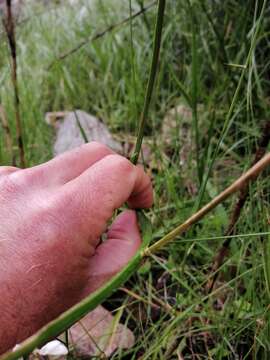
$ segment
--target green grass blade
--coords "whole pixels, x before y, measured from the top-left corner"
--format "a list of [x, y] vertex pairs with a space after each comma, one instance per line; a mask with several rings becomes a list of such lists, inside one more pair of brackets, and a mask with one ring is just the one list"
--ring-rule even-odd
[[76, 120], [77, 125], [79, 128], [81, 135], [82, 136], [85, 143], [88, 143], [89, 141], [87, 137], [86, 133], [81, 124], [78, 116], [76, 111], [75, 109], [74, 113]]
[[131, 160], [135, 165], [137, 162], [139, 157], [142, 144], [145, 126], [153, 91], [156, 76], [157, 72], [160, 48], [162, 36], [163, 21], [164, 17], [165, 8], [166, 0], [159, 0], [158, 5], [158, 10], [155, 31], [154, 46], [152, 58], [151, 67], [146, 93], [142, 114], [138, 130], [136, 143], [134, 153], [131, 158]]
[[269, 235], [265, 237], [263, 247], [264, 245], [263, 257], [264, 267], [264, 271], [266, 287], [269, 299], [270, 297], [270, 237]]
[[260, 15], [256, 23], [251, 41], [251, 43], [244, 67], [241, 72], [240, 78], [236, 89], [228, 112], [226, 117], [220, 137], [218, 141], [212, 158], [202, 184], [198, 198], [196, 202], [195, 210], [198, 210], [200, 208], [206, 187], [207, 182], [211, 172], [219, 151], [221, 144], [225, 138], [232, 123], [231, 120], [234, 110], [236, 104], [239, 97], [240, 92], [244, 77], [252, 59], [253, 54], [255, 49], [259, 33], [261, 22], [262, 24], [263, 17], [265, 10], [267, 1], [264, 0]]
[[199, 71], [198, 64], [198, 57], [197, 34], [198, 29], [196, 19], [194, 11], [193, 6], [189, 0], [188, 3], [188, 10], [190, 14], [191, 25], [192, 39], [192, 62], [191, 66], [192, 84], [191, 90], [192, 104], [192, 115], [193, 131], [195, 135], [196, 157], [197, 172], [199, 183], [201, 183], [202, 179], [202, 170], [200, 162], [200, 158], [199, 154], [200, 148], [199, 129], [198, 124], [198, 113], [197, 109], [198, 99], [198, 75]]

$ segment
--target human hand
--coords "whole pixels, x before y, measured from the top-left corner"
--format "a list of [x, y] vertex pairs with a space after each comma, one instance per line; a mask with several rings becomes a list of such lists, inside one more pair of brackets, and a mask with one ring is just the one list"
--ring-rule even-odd
[[11, 167], [0, 167], [0, 348], [0, 353], [4, 352], [30, 335], [71, 306], [99, 287], [122, 268], [137, 251], [141, 242], [136, 216], [134, 210], [127, 210], [118, 216], [109, 229], [106, 242], [100, 243], [100, 237], [104, 232], [115, 209], [128, 202], [130, 208], [146, 208], [152, 205], [153, 199], [151, 183], [149, 178], [140, 167], [135, 166], [103, 145], [93, 142], [61, 155], [46, 163], [23, 170]]

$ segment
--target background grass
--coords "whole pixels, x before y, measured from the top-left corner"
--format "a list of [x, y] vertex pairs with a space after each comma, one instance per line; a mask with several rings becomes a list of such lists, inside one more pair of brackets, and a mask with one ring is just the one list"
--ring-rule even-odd
[[[263, 4], [261, 0], [225, 1], [168, 1], [167, 4], [159, 73], [146, 133], [151, 152], [147, 166], [155, 187], [155, 206], [149, 213], [153, 224], [155, 241], [189, 216], [200, 204], [209, 200], [249, 166], [252, 161], [263, 123], [269, 119], [269, 5], [267, 5], [262, 20], [258, 21]], [[133, 359], [225, 359], [268, 359], [270, 355], [269, 301], [270, 285], [268, 232], [269, 210], [269, 186], [266, 175], [250, 187], [250, 195], [241, 216], [229, 255], [220, 269], [216, 288], [208, 297], [205, 292], [205, 286], [211, 274], [211, 264], [224, 239], [223, 235], [230, 218], [233, 200], [227, 201], [203, 221], [157, 256], [152, 256], [126, 286], [145, 300], [139, 301], [119, 290], [105, 305], [115, 311], [125, 303], [122, 318], [135, 333], [137, 343], [133, 349], [116, 353], [112, 358]], [[101, 118], [115, 135], [124, 139], [134, 135], [143, 102], [150, 63], [156, 6], [144, 14], [93, 41], [61, 60], [56, 60], [85, 40], [130, 16], [129, 1], [82, 1], [53, 3], [47, 7], [30, 1], [17, 25], [18, 75], [27, 164], [31, 166], [47, 160], [52, 156], [53, 132], [43, 119], [47, 111], [82, 109]], [[5, 109], [15, 140], [15, 126], [12, 88], [9, 65], [9, 54], [4, 34], [0, 35], [0, 102]], [[166, 139], [162, 125], [169, 109], [184, 103], [192, 112], [191, 118], [177, 116], [176, 127]], [[0, 140], [0, 164], [12, 163], [5, 146], [4, 134], [1, 127]], [[132, 13], [151, 2], [131, 0]], [[180, 155], [187, 137], [191, 140], [184, 163]], [[255, 47], [244, 69], [252, 43]], [[237, 99], [233, 100], [237, 85], [240, 89]], [[256, 40], [254, 34], [258, 28]]]

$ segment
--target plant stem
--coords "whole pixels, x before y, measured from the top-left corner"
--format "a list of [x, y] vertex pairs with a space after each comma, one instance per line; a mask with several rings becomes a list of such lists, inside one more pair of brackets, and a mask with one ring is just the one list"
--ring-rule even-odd
[[247, 183], [252, 180], [255, 180], [260, 173], [270, 164], [270, 152], [258, 162], [226, 189], [198, 211], [185, 221], [184, 223], [177, 227], [154, 244], [148, 248], [144, 250], [143, 256], [147, 256], [159, 250], [184, 232], [188, 230], [190, 227], [201, 219], [218, 205], [225, 200], [232, 194], [246, 186]]
[[136, 143], [134, 153], [131, 158], [131, 163], [136, 164], [139, 157], [143, 139], [145, 126], [153, 91], [156, 76], [157, 72], [158, 64], [160, 49], [162, 34], [163, 23], [165, 8], [166, 0], [159, 0], [158, 5], [158, 10], [155, 28], [154, 46], [151, 65], [150, 73], [147, 86], [143, 109], [138, 129]]
[[6, 7], [7, 11], [6, 18], [4, 21], [4, 25], [9, 45], [11, 57], [11, 73], [12, 81], [14, 92], [14, 102], [16, 125], [16, 132], [17, 142], [19, 150], [20, 161], [20, 165], [23, 169], [25, 166], [25, 155], [23, 142], [22, 135], [22, 127], [20, 113], [20, 103], [18, 86], [17, 75], [17, 51], [15, 33], [15, 28], [13, 16], [12, 11], [12, 0], [6, 0]]
[[[217, 271], [223, 263], [226, 256], [228, 256], [229, 250], [230, 245], [236, 230], [236, 225], [240, 217], [242, 209], [243, 209], [249, 195], [249, 188], [246, 183], [242, 188], [238, 196], [238, 198], [234, 206], [229, 224], [225, 233], [226, 238], [214, 259], [211, 271], [212, 275], [209, 279], [206, 286], [206, 290], [211, 293], [214, 287], [216, 281], [218, 277], [218, 273]], [[256, 164], [265, 154], [267, 150], [267, 147], [270, 141], [270, 120], [262, 127], [262, 135], [258, 144], [258, 146], [252, 165]]]
[[3, 130], [5, 134], [5, 139], [6, 147], [8, 151], [10, 158], [10, 163], [13, 165], [15, 165], [15, 158], [13, 152], [13, 144], [11, 131], [7, 117], [4, 107], [0, 105], [0, 120]]
[[78, 116], [76, 110], [74, 110], [74, 113], [77, 125], [80, 131], [80, 133], [85, 143], [88, 143], [89, 141], [87, 137], [86, 133], [82, 125], [81, 124]]
[[[139, 108], [137, 98], [137, 84], [135, 70], [135, 54], [133, 40], [133, 32], [132, 5], [132, 0], [129, 0], [129, 4], [130, 22], [130, 60], [132, 72], [132, 81], [133, 93], [135, 108], [135, 117], [137, 120], [139, 112]], [[143, 7], [144, 6], [140, 7], [143, 8]]]
[[191, 25], [192, 39], [192, 62], [191, 66], [192, 84], [191, 92], [192, 108], [192, 120], [193, 132], [195, 136], [196, 159], [197, 169], [197, 173], [199, 184], [201, 184], [203, 175], [200, 160], [200, 142], [198, 122], [198, 75], [199, 71], [198, 66], [198, 57], [197, 48], [198, 50], [197, 41], [197, 34], [198, 30], [197, 21], [193, 9], [193, 4], [188, 0], [187, 3], [187, 8], [190, 14]]

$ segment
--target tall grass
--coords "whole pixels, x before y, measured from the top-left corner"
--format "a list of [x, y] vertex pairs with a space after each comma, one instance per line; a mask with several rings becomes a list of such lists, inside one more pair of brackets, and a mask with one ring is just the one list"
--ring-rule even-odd
[[[184, 1], [167, 1], [160, 66], [153, 101], [156, 106], [149, 109], [146, 137], [152, 152], [148, 167], [153, 177], [156, 195], [155, 206], [149, 213], [153, 229], [152, 242], [159, 240], [177, 225], [189, 217], [199, 205], [207, 203], [239, 176], [242, 170], [247, 169], [256, 150], [261, 124], [269, 118], [268, 39], [269, 8], [266, 2], [248, 0], [244, 1], [209, 2], [202, 0]], [[228, 257], [216, 271], [218, 279], [212, 293], [205, 294], [206, 285], [213, 275], [211, 271], [213, 259], [226, 237], [222, 235], [229, 221], [231, 201], [227, 200], [201, 222], [160, 252], [149, 257], [139, 271], [133, 275], [127, 286], [138, 298], [134, 300], [131, 294], [124, 293], [127, 303], [123, 315], [134, 332], [137, 340], [133, 349], [116, 353], [112, 358], [145, 359], [197, 358], [204, 359], [269, 358], [269, 245], [268, 211], [269, 203], [269, 185], [266, 177], [260, 176], [256, 183], [249, 186], [249, 196], [236, 227]], [[132, 20], [132, 65], [130, 57], [130, 21], [94, 41], [87, 41], [83, 47], [59, 61], [54, 61], [83, 41], [130, 16], [130, 3], [113, 1], [97, 2], [90, 6], [87, 1], [80, 1], [80, 5], [55, 6], [47, 10], [35, 5], [26, 14], [28, 20], [17, 27], [18, 76], [27, 164], [34, 165], [50, 158], [53, 133], [43, 120], [45, 111], [83, 109], [100, 117], [118, 137], [127, 138], [127, 131], [134, 134], [137, 124], [137, 107], [142, 110], [151, 54], [156, 6]], [[168, 110], [181, 102], [193, 111], [190, 135], [193, 144], [184, 165], [180, 161], [180, 150], [183, 143], [183, 132], [186, 119], [180, 114], [171, 144], [163, 137], [162, 122]], [[6, 111], [14, 140], [16, 136], [12, 89], [8, 64], [9, 57], [7, 44], [1, 41], [0, 101]], [[115, 310], [123, 302], [123, 293], [119, 289], [105, 304]], [[2, 165], [11, 161], [4, 144], [5, 138], [1, 130], [0, 139], [0, 157]], [[141, 9], [142, 2], [132, 0], [131, 5], [133, 14]], [[190, 193], [187, 178], [196, 191]], [[136, 103], [134, 97], [134, 76], [136, 80]], [[160, 300], [165, 306], [154, 307]], [[87, 10], [81, 12], [83, 4]]]

